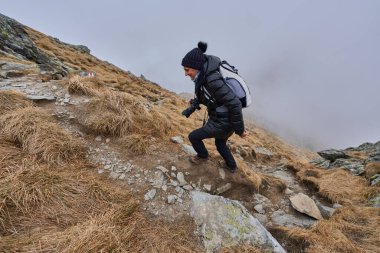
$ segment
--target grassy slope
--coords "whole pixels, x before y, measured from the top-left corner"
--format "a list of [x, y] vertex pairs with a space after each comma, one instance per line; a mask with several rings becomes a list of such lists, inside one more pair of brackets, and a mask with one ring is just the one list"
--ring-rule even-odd
[[[197, 243], [190, 235], [193, 229], [186, 225], [173, 227], [169, 224], [153, 224], [137, 210], [135, 200], [131, 194], [123, 192], [116, 186], [92, 173], [91, 166], [83, 155], [81, 143], [68, 135], [50, 118], [20, 95], [12, 93], [1, 93], [0, 98], [1, 124], [0, 141], [0, 195], [2, 202], [0, 209], [1, 234], [0, 251], [5, 252], [35, 250], [41, 252], [87, 252], [90, 247], [94, 251], [135, 252], [139, 251], [156, 252], [200, 251]], [[191, 120], [183, 118], [180, 113], [187, 103], [173, 93], [147, 81], [138, 78], [110, 64], [60, 43], [32, 29], [26, 29], [39, 48], [59, 59], [75, 70], [93, 71], [97, 73], [97, 79], [80, 78], [73, 76], [66, 84], [71, 93], [87, 95], [91, 99], [88, 108], [84, 107], [82, 124], [95, 132], [127, 138], [126, 143], [138, 153], [145, 153], [149, 142], [136, 142], [136, 140], [146, 140], [145, 136], [154, 136], [157, 141], [167, 142], [170, 136], [181, 135], [185, 138], [187, 133], [201, 125], [202, 113], [197, 112]], [[298, 178], [327, 199], [346, 206], [331, 219], [320, 222], [314, 228], [307, 230], [277, 228], [286, 238], [309, 252], [358, 252], [375, 250], [373, 245], [379, 244], [379, 214], [372, 208], [365, 208], [367, 197], [374, 193], [364, 181], [341, 171], [327, 172], [304, 164], [315, 154], [292, 146], [266, 131], [251, 124], [247, 124], [251, 136], [243, 140], [234, 135], [232, 148], [245, 148], [249, 157], [253, 146], [267, 148], [280, 157], [287, 159], [291, 169], [297, 174]], [[260, 184], [263, 178], [256, 175], [247, 175], [252, 177], [252, 183]], [[46, 136], [40, 137], [46, 130], [49, 125], [48, 137], [53, 141], [46, 140]], [[212, 142], [207, 142], [209, 148], [216, 153]], [[256, 249], [244, 248], [244, 252], [256, 252]], [[239, 161], [247, 171], [249, 167], [245, 162]], [[16, 102], [14, 107], [9, 107], [10, 101]], [[162, 101], [162, 106], [155, 105], [156, 101]], [[65, 164], [66, 170], [59, 169]], [[364, 233], [366, 238], [357, 236]], [[101, 110], [103, 114], [95, 114]]]

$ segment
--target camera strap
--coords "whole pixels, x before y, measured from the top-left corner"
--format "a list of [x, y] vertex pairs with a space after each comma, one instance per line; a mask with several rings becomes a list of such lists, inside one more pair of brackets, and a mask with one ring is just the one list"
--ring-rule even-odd
[[203, 125], [202, 125], [203, 127], [206, 123], [208, 119], [208, 110], [205, 110], [203, 121]]

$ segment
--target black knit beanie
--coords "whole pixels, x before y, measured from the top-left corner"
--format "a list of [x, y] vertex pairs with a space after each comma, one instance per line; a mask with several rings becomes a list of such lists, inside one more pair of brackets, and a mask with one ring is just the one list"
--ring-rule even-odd
[[207, 59], [205, 53], [207, 49], [207, 43], [200, 41], [197, 48], [195, 48], [188, 52], [182, 60], [182, 66], [191, 68], [195, 69], [200, 70], [203, 65], [206, 61]]

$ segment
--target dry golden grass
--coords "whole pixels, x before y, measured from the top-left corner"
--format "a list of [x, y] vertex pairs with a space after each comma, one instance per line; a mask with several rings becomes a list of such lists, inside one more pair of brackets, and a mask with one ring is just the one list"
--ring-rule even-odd
[[234, 247], [224, 248], [219, 251], [219, 253], [261, 253], [272, 252], [270, 251], [266, 251], [256, 248], [258, 247], [250, 246], [242, 246], [238, 247]]
[[72, 137], [61, 128], [57, 124], [53, 123], [53, 119], [41, 109], [32, 107], [25, 107], [27, 108], [18, 109], [4, 115], [0, 115], [0, 132], [6, 140], [19, 144], [23, 150], [32, 155], [36, 155], [46, 162], [53, 164], [58, 164], [84, 157], [85, 153], [84, 147], [82, 143], [76, 139]]
[[132, 134], [122, 138], [117, 142], [119, 142], [121, 147], [123, 147], [127, 149], [133, 153], [139, 155], [146, 154], [148, 150], [149, 146], [149, 142], [151, 142], [150, 137], [145, 135], [136, 134]]
[[272, 191], [277, 191], [275, 192], [279, 193], [283, 192], [286, 188], [286, 184], [282, 179], [268, 175], [263, 174], [252, 171], [252, 170], [245, 162], [239, 161], [238, 162], [238, 166], [245, 178], [250, 184], [250, 185], [254, 187], [257, 192], [258, 192], [263, 189], [270, 187]]
[[72, 94], [77, 94], [91, 96], [100, 96], [100, 95], [108, 90], [104, 83], [100, 80], [98, 78], [82, 77], [75, 75], [70, 78], [67, 83], [67, 88], [69, 93]]
[[334, 203], [349, 204], [355, 204], [366, 203], [369, 197], [380, 191], [378, 188], [368, 186], [367, 182], [364, 178], [352, 175], [348, 172], [342, 169], [325, 170], [308, 165], [300, 164], [290, 165], [289, 168], [297, 172], [297, 177], [299, 178], [305, 183], [318, 190], [319, 194]]
[[375, 175], [378, 174], [380, 174], [380, 162], [371, 162], [367, 164], [366, 163], [365, 170], [365, 176], [368, 180], [369, 179]]
[[0, 189], [0, 198], [2, 205], [0, 211], [1, 230], [0, 251], [5, 252], [11, 251], [34, 252], [197, 252], [197, 241], [187, 239], [194, 228], [185, 222], [179, 228], [166, 224], [155, 224], [149, 221], [137, 211], [137, 204], [132, 195], [114, 185], [88, 173], [81, 171], [75, 173], [53, 170], [35, 165], [35, 167], [30, 166], [1, 180]]
[[33, 105], [31, 101], [26, 98], [22, 93], [15, 91], [0, 91], [0, 115], [4, 114], [13, 110], [20, 108], [28, 107]]
[[336, 252], [346, 253], [379, 252], [380, 238], [380, 217], [378, 208], [348, 206], [337, 210], [329, 220], [324, 220], [320, 221], [310, 229], [303, 229], [299, 228], [291, 229], [283, 227], [274, 229], [279, 233], [291, 240], [294, 244], [298, 244], [305, 249], [305, 253]]
[[92, 99], [87, 103], [83, 110], [81, 123], [96, 133], [121, 137], [130, 134], [140, 134], [158, 137], [162, 137], [167, 135], [171, 129], [170, 121], [159, 112], [153, 108], [149, 110], [139, 99], [126, 93], [116, 92], [107, 92], [100, 96]]

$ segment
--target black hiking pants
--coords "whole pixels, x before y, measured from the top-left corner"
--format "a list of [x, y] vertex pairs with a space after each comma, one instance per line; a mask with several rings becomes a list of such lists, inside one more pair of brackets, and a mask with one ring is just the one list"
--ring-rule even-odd
[[215, 144], [217, 148], [218, 151], [225, 161], [228, 167], [234, 170], [237, 166], [234, 158], [230, 150], [227, 145], [227, 141], [229, 137], [233, 134], [233, 130], [225, 135], [227, 136], [223, 138], [215, 137], [215, 135], [207, 131], [203, 128], [200, 128], [193, 131], [189, 134], [189, 139], [194, 149], [197, 153], [198, 157], [204, 158], [208, 158], [208, 152], [203, 142], [203, 139], [210, 138], [215, 138]]

